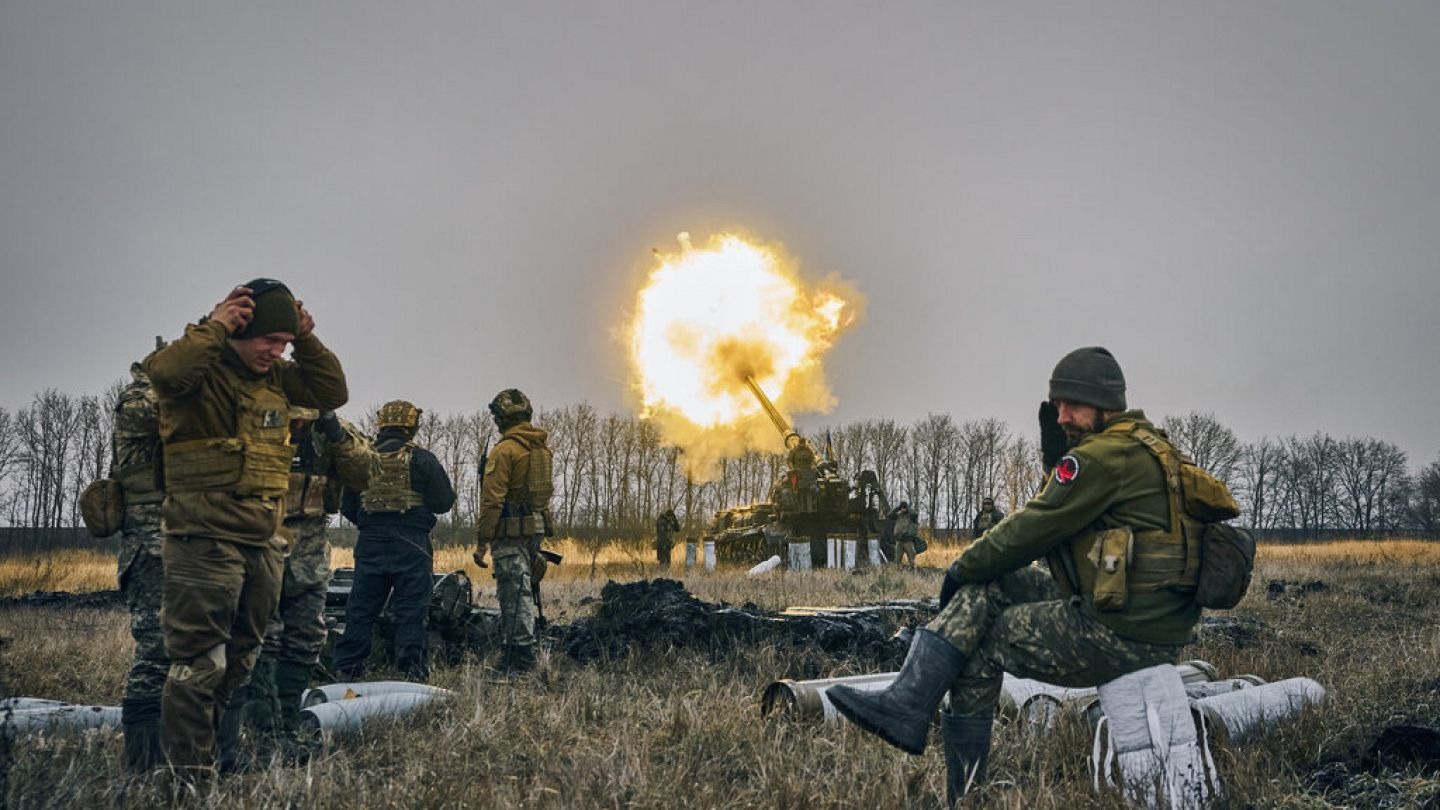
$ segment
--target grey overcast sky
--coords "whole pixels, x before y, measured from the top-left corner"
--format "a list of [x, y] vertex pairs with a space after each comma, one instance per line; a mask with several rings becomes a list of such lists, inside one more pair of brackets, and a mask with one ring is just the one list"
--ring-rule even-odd
[[629, 408], [624, 350], [616, 336], [652, 247], [734, 226], [785, 246], [811, 275], [839, 274], [867, 295], [867, 320], [844, 336], [827, 361], [839, 409], [805, 424], [890, 415], [905, 422], [941, 410], [962, 419], [996, 416], [1029, 431], [1052, 363], [1073, 347], [1099, 343], [1113, 350], [1129, 377], [1131, 403], [1155, 415], [1211, 410], [1245, 439], [1298, 432], [1373, 435], [1401, 444], [1416, 467], [1437, 459], [1440, 321], [1440, 2], [981, 3], [719, 2], [176, 2], [0, 0], [0, 406], [22, 407], [37, 389], [100, 392], [161, 334], [172, 337], [237, 283], [261, 274], [283, 278], [305, 300], [351, 376], [352, 412], [400, 395], [436, 411], [476, 410], [501, 387], [520, 386], [543, 406], [587, 400], [604, 409]]

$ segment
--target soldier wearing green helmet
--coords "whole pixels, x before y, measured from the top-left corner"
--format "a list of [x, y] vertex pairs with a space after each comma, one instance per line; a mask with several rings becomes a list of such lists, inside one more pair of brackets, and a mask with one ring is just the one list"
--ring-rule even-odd
[[476, 564], [484, 565], [487, 548], [494, 561], [493, 573], [500, 605], [503, 655], [499, 666], [505, 671], [524, 672], [535, 666], [536, 624], [535, 585], [543, 578], [546, 564], [540, 553], [541, 538], [551, 534], [550, 501], [553, 491], [548, 433], [530, 423], [534, 412], [529, 400], [520, 390], [511, 388], [501, 391], [487, 406], [502, 436], [488, 456], [483, 476], [480, 513], [477, 520]]
[[[1125, 380], [1115, 357], [1102, 347], [1085, 347], [1065, 355], [1053, 369], [1044, 413], [1054, 413], [1050, 434], [1063, 433], [1069, 447], [1056, 459], [1040, 494], [982, 535], [948, 568], [941, 594], [942, 611], [928, 626], [917, 631], [903, 667], [891, 687], [869, 693], [838, 685], [827, 693], [840, 713], [863, 729], [908, 752], [918, 754], [926, 747], [930, 722], [947, 691], [951, 700], [941, 719], [951, 803], [984, 776], [994, 713], [1004, 672], [1070, 687], [1091, 687], [1143, 668], [1177, 661], [1181, 647], [1190, 641], [1201, 611], [1195, 600], [1193, 572], [1188, 566], [1178, 497], [1170, 490], [1159, 454], [1173, 451], [1163, 433], [1138, 410], [1127, 410]], [[1049, 563], [1050, 574], [1030, 563], [1043, 558]]]

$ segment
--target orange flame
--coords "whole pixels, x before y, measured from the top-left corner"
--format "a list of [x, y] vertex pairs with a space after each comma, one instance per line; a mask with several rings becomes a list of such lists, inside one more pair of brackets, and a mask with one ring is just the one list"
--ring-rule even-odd
[[719, 458], [736, 456], [748, 450], [780, 450], [782, 441], [743, 382], [751, 375], [784, 413], [829, 411], [835, 400], [825, 381], [821, 359], [839, 334], [858, 320], [860, 296], [835, 279], [809, 286], [779, 248], [754, 243], [734, 234], [717, 234], [703, 250], [692, 247], [688, 234], [681, 233], [679, 254], [661, 255], [638, 296], [636, 311], [628, 329], [632, 366], [644, 416], [657, 422], [666, 441], [685, 450], [687, 469], [695, 480], [705, 480]]

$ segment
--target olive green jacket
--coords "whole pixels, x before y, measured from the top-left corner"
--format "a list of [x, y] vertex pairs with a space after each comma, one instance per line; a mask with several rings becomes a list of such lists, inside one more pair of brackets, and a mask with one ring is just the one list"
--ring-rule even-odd
[[[1041, 493], [985, 533], [952, 564], [951, 574], [964, 583], [986, 583], [1048, 555], [1052, 572], [1066, 593], [1078, 590], [1065, 569], [1073, 566], [1069, 544], [1077, 537], [1090, 531], [1127, 527], [1137, 532], [1170, 529], [1170, 503], [1163, 472], [1154, 455], [1128, 433], [1135, 423], [1160, 433], [1138, 409], [1118, 414], [1100, 432], [1085, 436], [1050, 474]], [[1084, 610], [1121, 636], [1146, 643], [1181, 645], [1190, 642], [1201, 612], [1189, 590], [1170, 588], [1156, 591], [1131, 593], [1125, 609], [1109, 611], [1096, 610], [1092, 594], [1080, 594]]]
[[[184, 336], [151, 355], [143, 364], [156, 391], [160, 409], [161, 439], [166, 443], [235, 436], [239, 409], [236, 404], [244, 393], [240, 388], [268, 387], [281, 393], [292, 405], [333, 411], [346, 403], [349, 394], [340, 361], [312, 334], [293, 341], [293, 361], [279, 359], [264, 376], [248, 370], [229, 346], [227, 329], [214, 320], [188, 326]], [[204, 536], [253, 545], [264, 545], [278, 532], [284, 511], [283, 499], [242, 498], [226, 492], [204, 491], [166, 494], [163, 509], [164, 530], [167, 534]], [[219, 365], [226, 364], [235, 375], [220, 373]]]

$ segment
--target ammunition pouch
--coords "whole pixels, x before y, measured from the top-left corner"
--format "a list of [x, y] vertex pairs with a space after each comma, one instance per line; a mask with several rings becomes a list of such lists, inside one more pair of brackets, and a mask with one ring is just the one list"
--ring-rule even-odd
[[151, 463], [129, 465], [112, 471], [112, 476], [123, 489], [125, 505], [130, 506], [159, 503], [163, 501], [164, 491], [158, 486], [156, 465]]
[[169, 444], [164, 447], [165, 491], [173, 493], [207, 491], [229, 492], [242, 497], [279, 498], [285, 495], [289, 487], [290, 468], [294, 450], [288, 443], [267, 443], [233, 438], [193, 440]]
[[286, 510], [285, 519], [323, 517], [327, 512], [326, 505], [327, 477], [323, 475], [314, 475], [302, 472], [290, 472], [289, 483], [286, 499]]
[[1128, 606], [1128, 594], [1154, 591], [1174, 587], [1195, 588], [1195, 578], [1186, 571], [1187, 545], [1184, 535], [1176, 535], [1163, 531], [1133, 531], [1129, 526], [1081, 534], [1073, 540], [1069, 552], [1080, 592], [1091, 596], [1097, 610], [1106, 611], [1122, 610]]
[[508, 517], [502, 517], [500, 523], [500, 537], [505, 539], [532, 538], [544, 535], [546, 531], [543, 515], [532, 514], [522, 516]]

